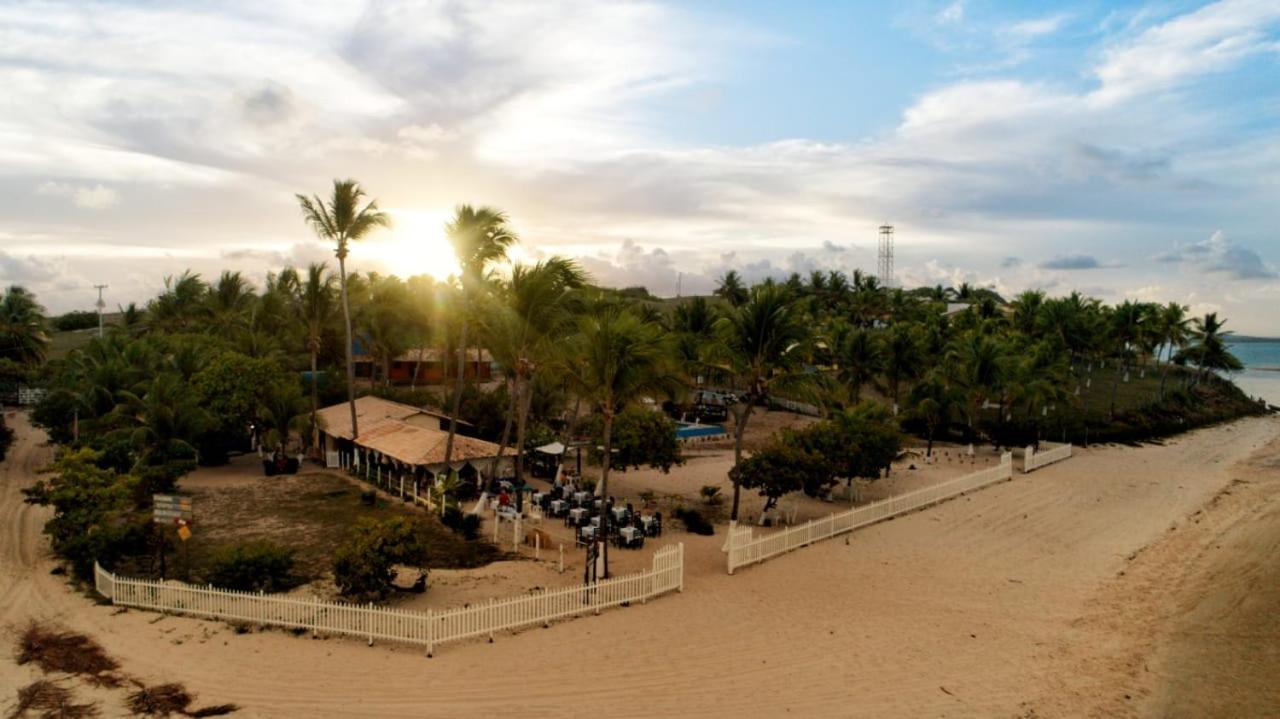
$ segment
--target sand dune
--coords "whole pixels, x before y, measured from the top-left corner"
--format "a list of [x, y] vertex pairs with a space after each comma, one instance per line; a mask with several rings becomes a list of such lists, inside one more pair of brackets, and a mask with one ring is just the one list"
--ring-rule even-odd
[[[39, 528], [45, 511], [21, 505], [19, 491], [48, 452], [19, 417], [19, 442], [0, 474], [0, 613], [9, 624], [32, 616], [54, 618], [96, 637], [134, 674], [152, 681], [181, 680], [208, 699], [245, 706], [240, 716], [458, 716], [497, 712], [563, 716], [603, 710], [607, 716], [730, 715], [961, 716], [1197, 715], [1222, 707], [1266, 704], [1209, 704], [1211, 698], [1235, 694], [1266, 702], [1276, 637], [1254, 623], [1274, 608], [1276, 543], [1278, 539], [1280, 420], [1256, 419], [1199, 431], [1161, 446], [1092, 448], [1065, 462], [950, 502], [728, 576], [717, 538], [682, 537], [690, 551], [685, 594], [484, 643], [449, 646], [429, 660], [413, 649], [291, 637], [278, 631], [236, 635], [222, 624], [94, 606], [48, 573], [52, 565]], [[2, 660], [0, 680], [5, 702], [28, 672]], [[1181, 711], [1193, 693], [1205, 711]], [[1229, 666], [1205, 667], [1225, 656], [1239, 660]]]

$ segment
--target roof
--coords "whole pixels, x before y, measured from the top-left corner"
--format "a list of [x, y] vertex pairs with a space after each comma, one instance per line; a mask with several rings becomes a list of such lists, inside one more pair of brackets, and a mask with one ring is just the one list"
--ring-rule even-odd
[[[362, 432], [356, 443], [361, 446], [380, 453], [407, 465], [435, 465], [443, 463], [448, 436], [446, 431], [413, 425], [389, 418], [366, 432]], [[455, 434], [452, 461], [457, 462], [496, 457], [499, 448], [496, 444], [482, 440]]]
[[[399, 355], [393, 360], [399, 362], [444, 362], [445, 351], [439, 348], [414, 348]], [[362, 351], [356, 351], [353, 360], [359, 362], [370, 362], [373, 358]], [[493, 362], [493, 358], [490, 352], [486, 349], [479, 349], [481, 363]], [[475, 363], [476, 359], [477, 348], [467, 349], [467, 362]]]
[[[373, 396], [363, 396], [355, 399], [357, 419], [362, 436], [371, 429], [391, 420], [407, 420], [417, 415], [448, 419], [446, 414]], [[349, 407], [347, 401], [318, 410], [322, 431], [331, 436], [348, 440], [352, 437]], [[459, 421], [458, 426], [465, 426], [465, 422]]]

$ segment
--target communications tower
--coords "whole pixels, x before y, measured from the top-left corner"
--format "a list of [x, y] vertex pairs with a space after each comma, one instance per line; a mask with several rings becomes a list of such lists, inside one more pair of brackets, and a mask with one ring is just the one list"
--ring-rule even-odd
[[878, 258], [878, 277], [881, 285], [886, 288], [894, 286], [894, 227], [889, 224], [884, 224], [879, 227]]

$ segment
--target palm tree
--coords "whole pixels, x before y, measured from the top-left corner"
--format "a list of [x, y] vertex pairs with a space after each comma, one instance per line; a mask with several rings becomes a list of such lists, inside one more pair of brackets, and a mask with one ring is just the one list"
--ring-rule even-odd
[[939, 432], [945, 431], [950, 422], [950, 418], [954, 410], [961, 406], [960, 394], [950, 386], [941, 372], [935, 369], [929, 372], [922, 381], [912, 388], [910, 398], [911, 408], [908, 414], [922, 421], [925, 427], [927, 444], [925, 457], [931, 457], [933, 443]]
[[1110, 400], [1109, 417], [1114, 420], [1118, 388], [1122, 374], [1127, 374], [1130, 359], [1132, 355], [1132, 346], [1138, 339], [1142, 330], [1144, 315], [1142, 305], [1127, 300], [1120, 305], [1116, 306], [1111, 316], [1110, 329], [1110, 340], [1112, 344], [1112, 350], [1119, 360], [1119, 366], [1114, 373]]
[[[642, 320], [629, 310], [609, 307], [597, 313], [587, 314], [580, 318], [575, 335], [569, 338], [559, 364], [575, 390], [593, 403], [602, 415], [602, 471], [597, 493], [602, 498], [608, 497], [608, 482], [612, 459], [612, 429], [615, 416], [627, 406], [643, 397], [674, 389], [675, 380], [671, 351], [665, 334], [659, 326]], [[604, 577], [608, 578], [608, 511], [596, 536], [604, 545]]]
[[971, 437], [975, 435], [978, 416], [981, 406], [987, 398], [998, 392], [1004, 381], [1007, 369], [1007, 361], [1004, 344], [994, 337], [977, 332], [969, 332], [957, 340], [948, 351], [946, 361], [949, 370], [953, 373], [951, 378], [966, 394], [965, 406], [966, 422]]
[[181, 381], [178, 375], [163, 371], [150, 380], [140, 391], [122, 390], [118, 393], [120, 402], [112, 412], [124, 426], [120, 431], [128, 437], [137, 451], [137, 466], [157, 465], [176, 460], [196, 461], [197, 453], [194, 443], [210, 422], [209, 414], [199, 403], [189, 384]]
[[1163, 400], [1169, 367], [1172, 362], [1175, 352], [1185, 347], [1190, 335], [1189, 325], [1190, 321], [1186, 314], [1188, 308], [1175, 302], [1171, 302], [1158, 310], [1156, 316], [1156, 323], [1160, 341], [1167, 349], [1166, 357], [1162, 367], [1159, 391], [1159, 398]]
[[883, 353], [882, 346], [873, 332], [865, 329], [855, 329], [847, 334], [838, 346], [837, 365], [838, 363], [837, 378], [848, 389], [850, 403], [854, 405], [859, 404], [862, 387], [871, 382], [878, 376], [883, 366]]
[[50, 340], [47, 334], [44, 309], [38, 302], [33, 294], [21, 286], [14, 285], [9, 287], [0, 300], [0, 358], [8, 359], [21, 364], [35, 364], [44, 361]]
[[517, 236], [509, 226], [506, 214], [491, 207], [474, 207], [465, 203], [457, 207], [453, 218], [445, 225], [445, 231], [453, 248], [461, 270], [460, 281], [461, 286], [459, 315], [460, 321], [457, 376], [450, 412], [450, 423], [446, 444], [444, 463], [446, 467], [450, 466], [465, 378], [468, 318], [468, 294], [478, 290], [489, 265], [506, 258], [508, 248], [517, 241]]
[[729, 270], [719, 278], [717, 288], [713, 293], [725, 300], [734, 307], [739, 307], [749, 299], [749, 293], [739, 273], [735, 270]]
[[[718, 344], [716, 350], [723, 360], [722, 368], [745, 391], [733, 407], [735, 417], [735, 436], [734, 467], [741, 461], [743, 439], [749, 419], [757, 404], [767, 398], [770, 389], [791, 386], [798, 390], [805, 390], [815, 382], [814, 376], [799, 371], [802, 354], [800, 345], [809, 339], [808, 328], [794, 309], [785, 290], [777, 286], [762, 285], [753, 289], [748, 301], [717, 321]], [[737, 521], [740, 499], [740, 485], [735, 479], [731, 519]]]
[[910, 324], [896, 323], [888, 330], [884, 344], [883, 370], [889, 387], [895, 413], [898, 409], [900, 384], [905, 380], [909, 380], [920, 373], [922, 361], [918, 329]]
[[1181, 351], [1179, 355], [1185, 360], [1193, 360], [1199, 369], [1198, 381], [1207, 378], [1211, 371], [1240, 371], [1244, 366], [1227, 348], [1225, 340], [1232, 332], [1223, 330], [1226, 320], [1219, 320], [1216, 312], [1207, 314], [1202, 318], [1196, 318], [1193, 323], [1193, 335], [1195, 343]]
[[[404, 282], [394, 275], [385, 276], [370, 274], [367, 291], [356, 312], [358, 333], [361, 343], [372, 362], [372, 367], [380, 368], [384, 386], [390, 386], [391, 362], [409, 349], [415, 323], [412, 314], [411, 298]], [[374, 374], [371, 370], [369, 381], [372, 388], [375, 381]]]
[[363, 204], [365, 193], [355, 180], [333, 180], [332, 196], [327, 204], [320, 196], [296, 195], [302, 209], [305, 221], [320, 238], [333, 243], [339, 266], [340, 291], [345, 331], [345, 349], [348, 399], [350, 410], [353, 440], [359, 437], [355, 401], [355, 384], [352, 339], [352, 325], [345, 264], [350, 244], [366, 237], [376, 228], [390, 226], [390, 217], [378, 209], [376, 199]]
[[294, 312], [305, 328], [305, 342], [310, 361], [310, 387], [311, 407], [309, 437], [311, 447], [317, 446], [318, 439], [318, 359], [322, 346], [324, 334], [333, 321], [336, 308], [335, 284], [337, 279], [328, 272], [325, 263], [312, 263], [308, 266], [306, 280], [299, 284], [293, 298]]
[[177, 277], [169, 276], [164, 278], [165, 291], [150, 301], [147, 308], [153, 326], [165, 331], [178, 332], [191, 330], [207, 315], [208, 307], [204, 301], [209, 287], [198, 274], [187, 270]]

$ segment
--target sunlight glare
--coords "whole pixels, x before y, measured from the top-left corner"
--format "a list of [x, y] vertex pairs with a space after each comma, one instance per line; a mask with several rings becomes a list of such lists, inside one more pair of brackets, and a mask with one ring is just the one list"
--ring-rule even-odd
[[460, 272], [452, 247], [444, 234], [444, 227], [450, 216], [449, 212], [400, 208], [390, 208], [386, 211], [391, 215], [392, 226], [389, 230], [378, 233], [360, 248], [367, 257], [385, 266], [386, 271], [404, 278], [421, 274], [428, 274], [440, 281]]

